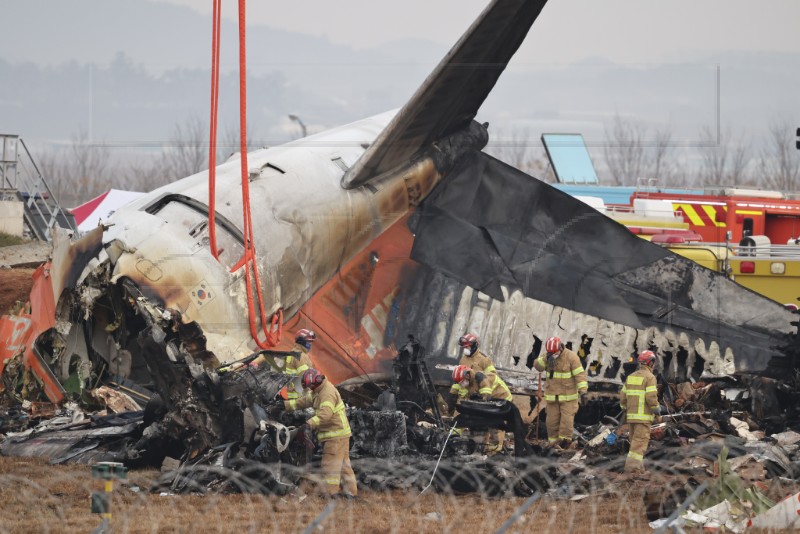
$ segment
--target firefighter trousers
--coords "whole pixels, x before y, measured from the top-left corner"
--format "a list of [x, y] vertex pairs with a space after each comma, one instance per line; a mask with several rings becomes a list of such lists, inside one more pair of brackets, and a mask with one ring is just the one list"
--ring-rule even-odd
[[341, 437], [332, 439], [325, 441], [323, 445], [322, 468], [325, 486], [327, 493], [331, 495], [337, 494], [341, 485], [342, 489], [342, 493], [357, 496], [357, 485], [356, 478], [352, 469], [349, 456], [349, 437]]
[[490, 453], [501, 452], [503, 449], [505, 435], [505, 431], [501, 430], [494, 431], [490, 430], [486, 432], [484, 440], [484, 453]]
[[643, 458], [648, 446], [650, 438], [650, 428], [651, 426], [649, 422], [637, 422], [635, 423], [629, 423], [630, 433], [630, 449], [627, 457], [624, 470], [626, 472], [640, 472], [644, 471]]
[[547, 401], [546, 414], [546, 424], [548, 436], [548, 442], [552, 444], [560, 440], [567, 440], [572, 441], [573, 437], [573, 428], [575, 416], [578, 410], [579, 404], [578, 400], [565, 401], [567, 402], [551, 401]]

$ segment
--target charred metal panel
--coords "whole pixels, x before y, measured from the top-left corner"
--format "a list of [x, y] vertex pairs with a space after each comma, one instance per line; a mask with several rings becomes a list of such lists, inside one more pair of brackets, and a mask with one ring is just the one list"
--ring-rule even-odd
[[[477, 325], [479, 330], [491, 332], [491, 338], [502, 337], [522, 321], [542, 322], [533, 315], [550, 312], [539, 304], [526, 304], [513, 294], [516, 288], [526, 297], [633, 329], [636, 344], [622, 341], [629, 351], [661, 344], [663, 349], [683, 345], [711, 358], [732, 358], [736, 371], [761, 373], [780, 372], [780, 367], [790, 365], [778, 347], [789, 339], [793, 315], [781, 306], [709, 270], [635, 236], [623, 226], [603, 216], [585, 204], [485, 154], [475, 152], [463, 159], [423, 204], [411, 226], [416, 235], [411, 257], [446, 275], [444, 279], [428, 279], [433, 286], [420, 291], [424, 301], [437, 310], [426, 315], [453, 327], [449, 334], [439, 333], [428, 347], [447, 350], [454, 345], [452, 338]], [[482, 292], [468, 295], [470, 313], [461, 313], [439, 293], [440, 304], [426, 296], [444, 287], [451, 296], [467, 295], [464, 284]], [[582, 333], [609, 342], [614, 335], [592, 335], [591, 328], [583, 327], [571, 341], [577, 347]], [[534, 332], [540, 337], [559, 332], [553, 328]], [[597, 328], [619, 330], [620, 326], [602, 326], [594, 319]]]
[[381, 458], [393, 457], [407, 450], [406, 421], [403, 413], [396, 411], [370, 411], [351, 408], [347, 410], [347, 416], [350, 423], [353, 435], [353, 449], [355, 453]]

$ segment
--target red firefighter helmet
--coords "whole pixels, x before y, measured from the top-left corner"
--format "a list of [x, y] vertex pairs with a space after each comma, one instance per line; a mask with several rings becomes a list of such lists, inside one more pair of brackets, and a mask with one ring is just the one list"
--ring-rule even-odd
[[639, 354], [638, 359], [639, 364], [643, 364], [652, 367], [655, 363], [656, 357], [652, 350], [645, 350]]
[[454, 383], [459, 383], [464, 380], [467, 376], [465, 375], [471, 370], [469, 366], [463, 365], [457, 365], [453, 372], [452, 378]]
[[477, 336], [471, 333], [466, 333], [468, 334], [462, 335], [459, 339], [459, 346], [464, 347], [477, 347], [479, 340]]
[[547, 353], [550, 354], [558, 353], [561, 349], [563, 345], [561, 339], [555, 336], [552, 336], [546, 340], [545, 347]]
[[296, 332], [295, 337], [295, 342], [312, 342], [316, 340], [316, 335], [313, 330], [305, 329], [301, 329]]
[[312, 368], [305, 370], [302, 376], [302, 384], [304, 388], [308, 388], [312, 390], [312, 391], [316, 389], [321, 385], [325, 378], [325, 376], [315, 369]]

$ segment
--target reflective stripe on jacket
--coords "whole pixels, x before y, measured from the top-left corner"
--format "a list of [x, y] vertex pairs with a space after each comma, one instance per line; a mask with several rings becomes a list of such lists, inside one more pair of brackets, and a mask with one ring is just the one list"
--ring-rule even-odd
[[305, 396], [295, 400], [285, 401], [286, 409], [304, 409], [312, 405], [316, 414], [306, 422], [310, 427], [317, 431], [317, 438], [319, 442], [341, 437], [348, 437], [352, 434], [345, 410], [345, 406], [338, 391], [326, 378], [319, 387], [310, 396]]
[[534, 366], [537, 370], [546, 372], [545, 388], [545, 400], [552, 402], [565, 402], [579, 399], [579, 394], [586, 393], [588, 389], [588, 385], [585, 371], [577, 354], [568, 349], [564, 348], [560, 356], [555, 359], [555, 363], [552, 369], [548, 368], [546, 353], [542, 355], [534, 362]]
[[470, 381], [468, 387], [464, 387], [459, 383], [455, 383], [451, 386], [450, 393], [458, 396], [458, 402], [464, 399], [468, 398], [476, 393], [483, 397], [488, 397], [492, 399], [513, 401], [513, 397], [508, 387], [505, 383], [498, 375], [490, 373], [476, 372], [470, 372]]
[[285, 362], [284, 374], [295, 376], [302, 375], [302, 373], [310, 368], [312, 364], [308, 351], [304, 346], [298, 343], [293, 347], [292, 351], [298, 355], [286, 357]]
[[653, 421], [653, 417], [652, 410], [658, 405], [657, 388], [656, 378], [648, 367], [642, 366], [640, 369], [628, 376], [620, 394], [620, 404], [622, 408], [626, 409], [627, 422], [645, 422], [649, 423]]
[[[285, 362], [284, 374], [296, 377], [299, 379], [305, 371], [309, 369], [312, 365], [308, 351], [303, 345], [296, 343], [292, 350], [298, 356], [290, 356], [286, 357]], [[287, 383], [286, 394], [287, 399], [297, 399], [301, 396], [296, 390], [296, 380]]]

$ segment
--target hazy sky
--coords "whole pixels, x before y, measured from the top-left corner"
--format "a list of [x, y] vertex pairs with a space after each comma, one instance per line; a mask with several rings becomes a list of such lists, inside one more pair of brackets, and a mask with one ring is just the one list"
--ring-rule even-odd
[[[800, 19], [800, 0], [550, 0], [479, 113], [479, 119], [493, 122], [495, 140], [516, 131], [578, 131], [597, 144], [603, 141], [608, 123], [617, 116], [643, 121], [651, 130], [668, 127], [683, 144], [695, 143], [701, 127], [718, 124], [755, 132], [776, 116], [798, 121], [797, 87], [800, 83], [800, 43], [795, 26]], [[163, 138], [169, 126], [186, 117], [207, 115], [211, 0], [0, 0], [9, 23], [0, 35], [0, 127], [58, 139], [82, 127], [105, 139]], [[266, 140], [297, 127], [287, 119], [288, 113], [300, 114], [314, 131], [401, 106], [490, 0], [291, 0], [250, 0], [247, 7], [249, 24], [248, 63], [251, 122]], [[237, 0], [224, 0], [222, 73], [235, 75]], [[235, 118], [237, 98], [224, 92], [222, 114]], [[126, 69], [114, 65], [122, 58], [131, 62]]]
[[[535, 30], [524, 44], [516, 60], [522, 62], [570, 63], [590, 56], [601, 57], [622, 63], [646, 63], [685, 60], [688, 52], [696, 58], [697, 53], [739, 50], [800, 53], [797, 24], [800, 20], [800, 0], [661, 0], [551, 0], [536, 23]], [[247, 4], [248, 23], [271, 26], [326, 37], [334, 42], [361, 48], [407, 38], [427, 38], [451, 45], [487, 4], [489, 0], [406, 0], [393, 2], [368, 0], [298, 0], [290, 1], [258, 0]], [[210, 13], [212, 0], [157, 0], [191, 7], [203, 13]], [[237, 1], [224, 0], [223, 17], [238, 18]]]

